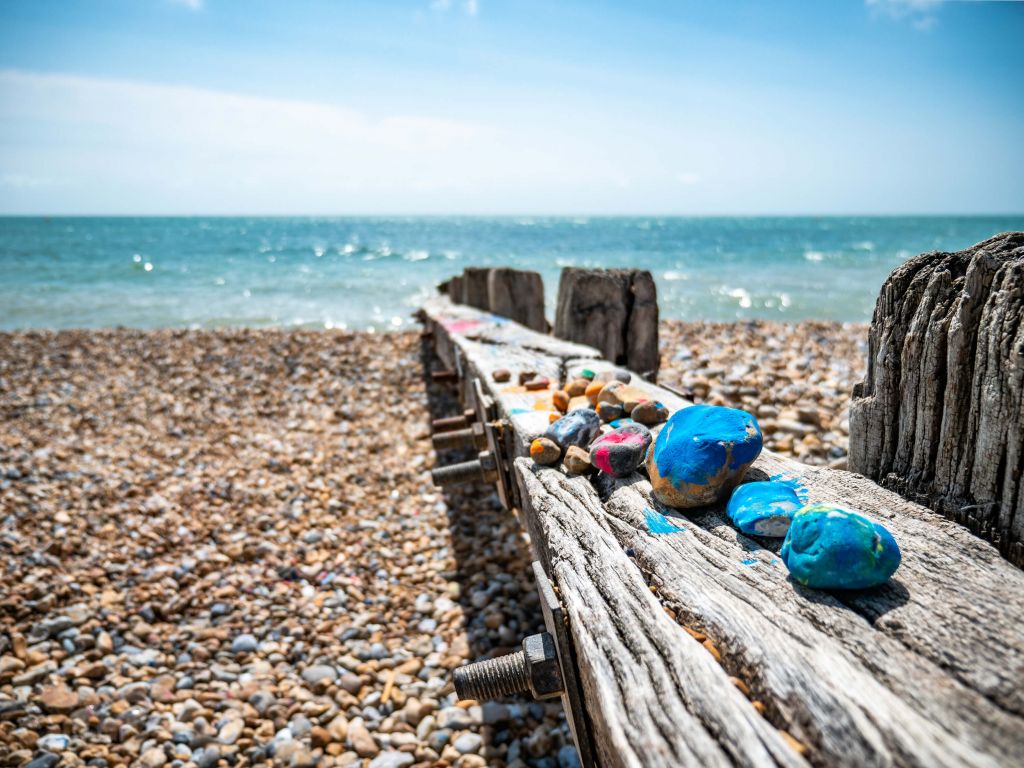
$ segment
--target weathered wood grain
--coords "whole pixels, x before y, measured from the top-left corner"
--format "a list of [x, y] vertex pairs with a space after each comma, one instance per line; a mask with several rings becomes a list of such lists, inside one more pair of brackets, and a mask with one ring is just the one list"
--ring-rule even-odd
[[[845, 504], [884, 522], [901, 546], [904, 562], [891, 583], [874, 590], [827, 593], [794, 585], [775, 553], [779, 545], [756, 541], [737, 532], [714, 507], [686, 517], [653, 503], [648, 480], [639, 472], [623, 480], [572, 478], [522, 459], [517, 462], [520, 497], [533, 545], [559, 590], [568, 612], [596, 748], [603, 765], [795, 764], [802, 760], [778, 732], [780, 728], [805, 745], [811, 763], [833, 765], [1020, 765], [1024, 749], [1024, 575], [999, 557], [995, 549], [944, 518], [852, 473], [813, 468], [765, 452], [747, 479], [781, 476], [799, 487], [809, 500]], [[581, 366], [598, 370], [611, 365], [588, 354], [578, 357], [560, 343], [445, 302], [428, 307], [436, 332], [462, 357], [465, 374], [478, 376], [518, 435], [514, 454], [523, 455], [531, 433], [546, 427], [546, 415], [515, 413], [520, 394], [492, 381], [494, 368], [525, 366], [566, 374]], [[721, 664], [665, 611], [667, 607], [687, 628], [705, 633], [721, 655]], [[673, 411], [689, 404], [666, 390], [637, 381]], [[764, 718], [728, 679], [737, 676], [764, 706]], [[650, 517], [681, 526], [671, 533], [652, 533]]]
[[505, 268], [491, 268], [488, 274], [488, 308], [491, 313], [506, 317], [532, 330], [543, 333], [547, 332], [547, 321], [544, 314], [544, 289], [542, 277], [538, 272]]
[[922, 254], [897, 268], [883, 286], [876, 305], [869, 338], [869, 363], [865, 380], [856, 388], [851, 410], [849, 467], [968, 526], [972, 531], [994, 542], [1011, 562], [1024, 566], [1024, 287], [1024, 232], [999, 235], [962, 252]]
[[731, 682], [723, 669], [704, 648], [684, 633], [662, 608], [610, 530], [600, 501], [586, 478], [567, 478], [556, 470], [541, 468], [522, 457], [516, 464], [532, 541], [558, 588], [569, 617], [596, 749], [602, 766], [740, 766], [804, 765], [802, 760]]

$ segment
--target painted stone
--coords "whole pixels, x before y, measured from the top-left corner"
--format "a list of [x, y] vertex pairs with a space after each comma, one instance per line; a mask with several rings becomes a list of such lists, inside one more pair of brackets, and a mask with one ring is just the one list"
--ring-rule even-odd
[[567, 470], [571, 474], [578, 475], [587, 474], [593, 470], [593, 466], [589, 452], [585, 449], [574, 445], [568, 447], [563, 461]]
[[668, 408], [658, 401], [652, 401], [648, 400], [640, 403], [630, 411], [631, 418], [638, 422], [647, 426], [653, 426], [667, 421], [669, 417], [669, 412]]
[[530, 454], [533, 461], [539, 464], [548, 465], [553, 464], [558, 461], [561, 455], [561, 450], [555, 442], [545, 437], [540, 437], [532, 441], [530, 447]]
[[526, 370], [518, 372], [518, 384], [523, 387], [527, 382], [537, 377], [538, 373], [533, 370]]
[[639, 423], [627, 417], [617, 419], [607, 424], [606, 427], [610, 427], [613, 429], [619, 428], [625, 426], [636, 424]]
[[590, 446], [590, 458], [592, 463], [603, 472], [616, 477], [624, 477], [638, 468], [643, 462], [652, 441], [651, 432], [639, 423], [620, 427], [597, 438]]
[[587, 408], [579, 408], [571, 411], [550, 425], [544, 434], [545, 437], [553, 441], [563, 449], [568, 448], [572, 444], [586, 449], [591, 442], [599, 433], [601, 422], [596, 412]]
[[628, 384], [631, 379], [631, 374], [628, 370], [620, 369], [610, 369], [601, 372], [594, 377], [594, 381], [604, 381], [602, 382], [619, 381]]
[[557, 421], [561, 418], [563, 414], [556, 412], [550, 412], [549, 415], [549, 425]]
[[590, 383], [587, 379], [581, 378], [576, 378], [569, 382], [566, 387], [566, 391], [571, 398], [585, 395], [586, 390]]
[[625, 412], [621, 405], [605, 402], [598, 402], [596, 411], [601, 420], [605, 422], [609, 422], [623, 418]]
[[605, 384], [601, 382], [591, 382], [587, 387], [585, 391], [585, 395], [592, 405], [596, 405], [598, 401], [598, 396]]
[[555, 390], [552, 395], [552, 402], [556, 409], [563, 413], [567, 411], [570, 399], [569, 394], [563, 390]]
[[794, 580], [805, 586], [821, 589], [863, 589], [879, 585], [888, 580], [897, 569], [901, 561], [901, 554], [897, 543], [886, 528], [851, 510], [829, 504], [812, 504], [803, 507], [795, 514], [780, 552], [780, 556]]
[[676, 411], [661, 430], [647, 456], [647, 466], [655, 497], [669, 507], [690, 508], [708, 505], [723, 499], [742, 479], [747, 469], [759, 455], [762, 447], [762, 435], [754, 417], [742, 410], [710, 405], [695, 405]]
[[599, 392], [597, 398], [598, 403], [605, 402], [623, 406], [625, 402], [628, 390], [625, 384], [620, 381], [617, 380], [606, 383]]
[[537, 391], [547, 389], [551, 384], [550, 380], [544, 377], [537, 377], [525, 382], [524, 387], [529, 391]]
[[595, 374], [592, 370], [587, 368], [583, 368], [579, 374], [583, 378], [589, 381], [595, 379]]
[[501, 383], [508, 382], [511, 378], [511, 372], [507, 369], [502, 368], [496, 370], [492, 373], [492, 377], [495, 382]]
[[781, 482], [766, 481], [742, 484], [735, 489], [729, 499], [726, 510], [731, 521], [741, 532], [751, 535], [775, 537], [782, 537], [786, 535], [793, 516], [803, 505], [792, 486]]

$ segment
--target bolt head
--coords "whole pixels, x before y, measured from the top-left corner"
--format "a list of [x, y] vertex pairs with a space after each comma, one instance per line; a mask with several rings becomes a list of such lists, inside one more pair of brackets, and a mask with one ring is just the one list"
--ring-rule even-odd
[[564, 690], [554, 638], [547, 632], [530, 636], [524, 639], [522, 646], [526, 659], [530, 682], [531, 692], [536, 699], [544, 699], [556, 697]]

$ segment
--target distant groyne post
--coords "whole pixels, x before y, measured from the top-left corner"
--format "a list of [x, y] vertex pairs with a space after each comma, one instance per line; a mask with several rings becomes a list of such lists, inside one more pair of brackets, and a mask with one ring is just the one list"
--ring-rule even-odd
[[1024, 233], [1004, 233], [957, 253], [932, 252], [910, 259], [891, 274], [880, 292], [870, 329], [866, 378], [855, 388], [850, 419], [849, 469], [867, 476], [913, 500], [933, 508], [994, 543], [1011, 562], [1024, 567], [1024, 239]]
[[658, 346], [658, 310], [656, 286], [650, 271], [637, 269], [598, 269], [564, 268], [560, 279], [554, 327], [554, 334], [560, 338], [594, 347], [600, 350], [606, 359], [641, 373], [646, 378], [653, 381], [659, 368], [660, 358]]
[[533, 330], [544, 333], [548, 328], [544, 313], [544, 287], [541, 275], [534, 271], [500, 268], [466, 267], [461, 275], [453, 277], [439, 285], [439, 290], [453, 301], [508, 318]]

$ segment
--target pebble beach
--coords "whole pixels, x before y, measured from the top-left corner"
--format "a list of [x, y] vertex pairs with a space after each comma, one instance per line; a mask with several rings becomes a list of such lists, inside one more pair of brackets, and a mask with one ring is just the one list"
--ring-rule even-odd
[[[453, 413], [456, 406], [443, 386], [424, 383], [421, 342], [417, 334], [254, 330], [218, 331], [117, 331], [0, 333], [0, 540], [4, 569], [0, 611], [0, 764], [18, 766], [322, 766], [527, 766], [569, 768], [579, 764], [558, 702], [457, 702], [450, 680], [451, 670], [467, 661], [506, 653], [543, 624], [530, 571], [529, 543], [514, 516], [502, 510], [491, 488], [477, 485], [443, 492], [431, 484], [430, 418]], [[739, 407], [758, 415], [767, 447], [813, 464], [841, 463], [846, 455], [849, 393], [864, 371], [867, 325], [817, 322], [666, 323], [661, 324], [662, 381], [697, 401]]]

